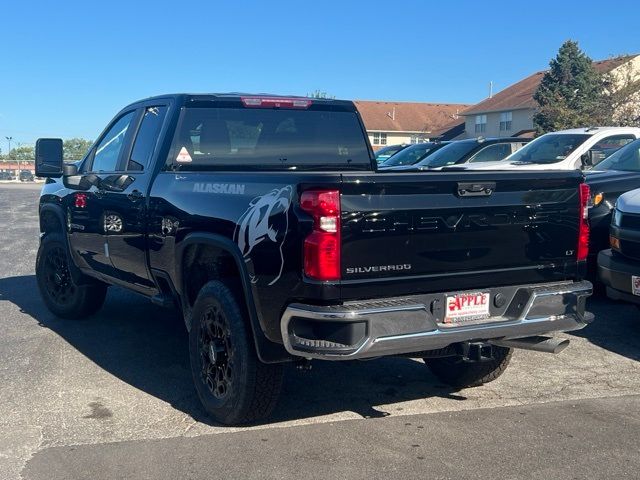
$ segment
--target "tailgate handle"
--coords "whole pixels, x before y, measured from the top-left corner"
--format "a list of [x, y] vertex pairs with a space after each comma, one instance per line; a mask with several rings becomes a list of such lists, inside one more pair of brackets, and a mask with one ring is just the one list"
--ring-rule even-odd
[[490, 196], [494, 191], [496, 186], [496, 182], [469, 182], [465, 183], [461, 182], [458, 182], [458, 187], [457, 192], [458, 196], [462, 197], [464, 196], [468, 197], [475, 196]]

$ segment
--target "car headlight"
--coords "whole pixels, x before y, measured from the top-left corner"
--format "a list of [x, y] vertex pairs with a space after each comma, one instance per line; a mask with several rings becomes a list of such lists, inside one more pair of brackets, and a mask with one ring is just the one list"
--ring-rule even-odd
[[612, 225], [618, 227], [621, 225], [622, 216], [622, 212], [616, 208], [613, 212], [612, 217]]

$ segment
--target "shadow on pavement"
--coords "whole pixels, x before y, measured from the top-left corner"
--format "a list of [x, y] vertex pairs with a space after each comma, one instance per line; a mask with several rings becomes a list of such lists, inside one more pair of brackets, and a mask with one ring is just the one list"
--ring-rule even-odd
[[[84, 320], [65, 320], [57, 318], [48, 311], [40, 299], [34, 275], [0, 278], [0, 299], [13, 303], [42, 326], [53, 331], [88, 358], [106, 371], [132, 386], [171, 404], [175, 408], [204, 423], [211, 423], [200, 404], [193, 386], [189, 366], [187, 334], [182, 321], [175, 311], [158, 308], [143, 298], [120, 288], [111, 287], [104, 306], [96, 315]], [[404, 358], [386, 358], [367, 362], [315, 362], [311, 371], [299, 371], [292, 365], [287, 366], [284, 389], [280, 403], [269, 423], [306, 418], [338, 412], [352, 411], [366, 418], [384, 417], [392, 413], [376, 407], [382, 405], [387, 409], [397, 412], [403, 409], [392, 404], [415, 399], [441, 397], [463, 401], [465, 397], [454, 393], [449, 387], [439, 385], [423, 363]]]
[[588, 299], [587, 310], [595, 314], [595, 321], [583, 329], [571, 333], [576, 336], [587, 339], [593, 344], [605, 349], [633, 360], [640, 361], [640, 310], [633, 305], [622, 302], [615, 302], [606, 298], [602, 292]]

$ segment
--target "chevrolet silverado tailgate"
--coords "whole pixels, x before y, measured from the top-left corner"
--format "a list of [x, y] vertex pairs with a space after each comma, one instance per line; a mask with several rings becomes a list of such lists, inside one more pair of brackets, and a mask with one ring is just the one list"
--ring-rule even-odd
[[455, 172], [400, 173], [344, 174], [341, 195], [342, 222], [342, 299], [400, 295], [424, 292], [448, 291], [571, 279], [576, 277], [577, 267], [576, 255], [580, 213], [579, 185], [583, 180], [579, 171]]

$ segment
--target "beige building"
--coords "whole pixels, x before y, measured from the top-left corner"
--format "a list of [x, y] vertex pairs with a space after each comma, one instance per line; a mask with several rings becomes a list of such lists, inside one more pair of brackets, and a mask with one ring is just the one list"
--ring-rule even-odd
[[[510, 136], [533, 136], [534, 130], [533, 117], [536, 111], [536, 103], [533, 97], [546, 71], [541, 71], [533, 74], [464, 111], [460, 113], [465, 119], [465, 138], [473, 138], [479, 136], [489, 137]], [[629, 75], [635, 80], [640, 74], [640, 55], [632, 55], [594, 62], [595, 69], [603, 73], [610, 73], [621, 84], [628, 80]]]
[[470, 106], [465, 104], [447, 104], [429, 103], [366, 101], [358, 100], [354, 102], [362, 117], [371, 144], [375, 151], [387, 145], [417, 143], [426, 141], [457, 125], [463, 124], [459, 113]]

